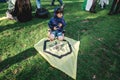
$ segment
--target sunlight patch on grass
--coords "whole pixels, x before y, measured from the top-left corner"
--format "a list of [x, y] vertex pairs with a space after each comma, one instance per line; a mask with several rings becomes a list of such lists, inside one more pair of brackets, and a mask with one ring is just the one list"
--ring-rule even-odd
[[80, 0], [69, 1], [65, 0], [67, 1], [64, 1], [64, 3], [73, 3], [80, 2], [84, 2]]
[[9, 18], [5, 17], [7, 16], [3, 17], [1, 17], [0, 20], [1, 21]]
[[1, 8], [0, 11], [6, 11], [8, 9], [6, 8]]
[[93, 16], [90, 15], [85, 18], [86, 19], [94, 19], [100, 16], [98, 15], [91, 15]]

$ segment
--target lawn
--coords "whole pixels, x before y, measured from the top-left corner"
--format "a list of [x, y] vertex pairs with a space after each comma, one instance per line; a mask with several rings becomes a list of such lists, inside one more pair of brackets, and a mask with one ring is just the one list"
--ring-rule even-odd
[[[93, 14], [82, 10], [82, 8], [83, 0], [64, 0], [65, 6], [64, 13], [64, 17], [67, 23], [65, 36], [76, 40], [80, 40], [79, 52], [77, 66], [77, 80], [120, 80], [120, 14], [111, 16], [107, 15], [109, 11], [111, 4], [107, 6], [104, 10], [100, 9], [99, 5], [97, 5], [96, 14]], [[16, 22], [15, 20], [0, 20], [0, 80], [74, 80], [62, 72], [50, 66], [46, 60], [35, 50], [34, 45], [35, 44], [40, 40], [45, 37], [47, 37], [48, 23], [49, 19], [53, 16], [53, 10], [56, 6], [50, 6], [50, 1], [48, 0], [41, 0], [42, 2], [42, 7], [43, 7], [47, 8], [50, 12], [50, 17], [46, 19], [41, 19], [33, 17], [34, 18], [30, 21], [25, 23]], [[7, 3], [0, 3], [0, 18], [1, 18], [7, 15], [5, 13], [7, 9]], [[31, 0], [33, 11], [33, 15], [34, 17], [36, 7], [35, 0]], [[59, 4], [56, 0], [56, 4], [58, 5]]]

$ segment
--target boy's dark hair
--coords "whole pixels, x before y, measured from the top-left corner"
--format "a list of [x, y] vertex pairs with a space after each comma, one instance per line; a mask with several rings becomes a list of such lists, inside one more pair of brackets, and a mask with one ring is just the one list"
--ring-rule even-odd
[[63, 13], [63, 9], [59, 7], [55, 9], [55, 14], [62, 13]]

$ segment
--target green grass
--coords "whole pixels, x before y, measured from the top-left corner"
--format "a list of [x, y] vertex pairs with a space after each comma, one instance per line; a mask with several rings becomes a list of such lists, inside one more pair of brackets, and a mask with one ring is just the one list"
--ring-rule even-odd
[[[96, 76], [96, 80], [119, 80], [120, 78], [120, 25], [120, 15], [116, 15], [110, 16], [106, 14], [110, 11], [109, 10], [111, 5], [107, 6], [107, 8], [103, 10], [101, 10], [98, 5], [97, 8], [97, 12], [96, 14], [92, 14], [88, 12], [83, 11], [81, 7], [82, 7], [83, 0], [73, 0], [73, 2], [69, 0], [64, 0], [65, 6], [65, 12], [64, 17], [67, 23], [65, 36], [78, 40], [79, 39], [81, 43], [78, 57], [77, 74], [77, 80], [93, 80], [93, 76], [95, 75]], [[0, 80], [72, 80], [72, 79], [62, 72], [50, 66], [46, 60], [33, 48], [34, 44], [38, 42], [41, 38], [47, 37], [47, 32], [48, 28], [47, 24], [50, 18], [53, 14], [53, 9], [54, 7], [49, 6], [50, 2], [51, 1], [45, 0], [42, 1], [42, 6], [48, 9], [49, 9], [51, 16], [47, 19], [42, 19], [34, 18], [30, 21], [25, 23], [20, 23], [13, 20], [1, 20], [0, 23]], [[4, 17], [7, 9], [7, 3], [0, 3], [0, 17]], [[36, 6], [35, 5], [35, 0], [32, 0], [33, 13], [33, 17], [34, 15]], [[60, 4], [57, 1], [56, 4]]]

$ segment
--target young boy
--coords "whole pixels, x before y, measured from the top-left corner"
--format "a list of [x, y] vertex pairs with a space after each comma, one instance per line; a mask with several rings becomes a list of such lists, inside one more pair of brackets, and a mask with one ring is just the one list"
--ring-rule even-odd
[[54, 40], [57, 36], [58, 40], [61, 40], [61, 42], [64, 38], [63, 30], [66, 24], [64, 19], [63, 16], [63, 9], [61, 8], [56, 8], [54, 11], [54, 17], [51, 18], [48, 24], [48, 25], [50, 29], [50, 30], [49, 36], [50, 40]]

